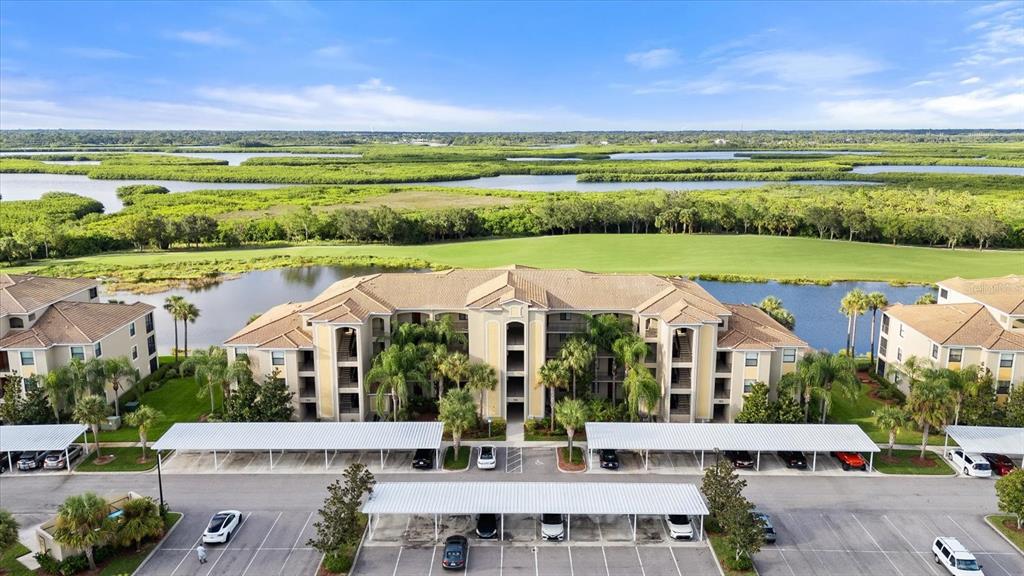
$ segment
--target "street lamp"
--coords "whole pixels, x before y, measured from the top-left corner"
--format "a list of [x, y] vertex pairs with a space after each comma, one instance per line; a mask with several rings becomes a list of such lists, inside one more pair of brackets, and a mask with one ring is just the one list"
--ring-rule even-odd
[[487, 421], [488, 425], [488, 437], [490, 438], [492, 434], [492, 425], [493, 417], [488, 417]]

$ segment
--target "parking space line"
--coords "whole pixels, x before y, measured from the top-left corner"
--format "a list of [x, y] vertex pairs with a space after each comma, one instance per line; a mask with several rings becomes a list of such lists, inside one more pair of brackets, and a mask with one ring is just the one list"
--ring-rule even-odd
[[270, 535], [284, 512], [279, 512], [279, 513], [262, 541], [256, 551], [253, 555], [246, 567], [243, 571], [242, 576], [246, 574], [258, 555], [263, 546], [269, 538]]
[[[219, 562], [219, 560], [223, 558], [231, 543], [229, 541], [222, 550], [221, 553], [211, 566], [211, 567], [207, 573], [207, 576], [211, 575], [214, 569]], [[245, 516], [239, 525], [237, 530], [241, 530], [245, 523], [252, 515], [252, 513]], [[231, 538], [233, 539], [235, 533], [231, 533]]]
[[785, 555], [784, 551], [780, 550], [779, 551], [780, 557], [781, 557], [789, 570], [792, 576], [796, 576], [796, 574], [788, 560]]
[[[807, 538], [802, 525], [793, 513], [779, 515], [782, 517], [789, 516], [793, 521], [792, 526], [785, 526], [792, 530], [794, 534], [799, 536], [798, 543], [801, 539], [810, 543], [811, 539]], [[808, 549], [809, 551], [813, 552], [815, 560], [821, 565], [822, 569], [828, 570], [828, 567], [822, 559], [816, 550]], [[801, 553], [805, 550], [798, 545], [796, 549]]]
[[673, 560], [673, 564], [676, 569], [678, 576], [683, 576], [682, 572], [677, 559], [674, 553], [673, 547], [669, 547], [670, 554]]
[[186, 551], [181, 561], [176, 565], [175, 569], [171, 572], [171, 576], [176, 572], [188, 557], [192, 550], [199, 546], [202, 539], [201, 535], [196, 541], [193, 546], [193, 547]]
[[864, 531], [869, 537], [872, 542], [879, 551], [882, 551], [888, 562], [892, 565], [896, 572], [902, 576], [903, 572], [899, 569], [889, 556], [888, 553], [885, 553], [871, 533], [864, 526], [861, 522], [856, 516], [857, 515], [851, 513], [851, 515], [857, 523]]
[[500, 549], [499, 556], [499, 576], [503, 576], [503, 556], [504, 546], [500, 546], [499, 551]]
[[646, 573], [644, 569], [641, 557], [640, 558], [639, 548], [638, 546], [634, 546], [637, 555], [638, 561], [640, 568], [641, 574], [642, 576], [646, 576]]
[[437, 546], [433, 544], [432, 548], [432, 552], [429, 570], [428, 571], [428, 576], [432, 575], [432, 571], [434, 566], [435, 555], [436, 557]]
[[284, 572], [284, 569], [294, 550], [298, 549], [298, 545], [306, 528], [311, 520], [314, 513], [312, 510], [308, 515], [307, 519], [300, 530], [296, 539], [291, 549], [286, 556], [278, 575], [282, 576]]
[[396, 576], [398, 571], [399, 564], [403, 548], [404, 547], [400, 546], [399, 549], [396, 559], [395, 565], [392, 576]]
[[[947, 518], [971, 540], [976, 548], [981, 548], [980, 543], [965, 529], [955, 520], [951, 516], [947, 515]], [[999, 568], [1009, 576], [1012, 576], [1012, 572], [1011, 572], [996, 559], [995, 555], [991, 555], [994, 561]]]
[[569, 560], [570, 572], [570, 576], [574, 576], [574, 570], [573, 566], [571, 550], [571, 546], [566, 547], [567, 551]]
[[539, 576], [539, 564], [538, 551], [536, 546], [534, 546], [533, 549], [535, 564], [535, 576]]
[[607, 558], [605, 551], [605, 548], [602, 544], [601, 548], [605, 566], [606, 570], [606, 574], [607, 576], [611, 576], [610, 574], [610, 570], [608, 565]]
[[[915, 550], [913, 545], [887, 516], [883, 514], [882, 519], [886, 521], [890, 526], [908, 546], [911, 551], [918, 555], [919, 553]], [[938, 575], [939, 573], [934, 567], [931, 562], [929, 562], [926, 556], [919, 556], [924, 564], [928, 567], [930, 572]]]

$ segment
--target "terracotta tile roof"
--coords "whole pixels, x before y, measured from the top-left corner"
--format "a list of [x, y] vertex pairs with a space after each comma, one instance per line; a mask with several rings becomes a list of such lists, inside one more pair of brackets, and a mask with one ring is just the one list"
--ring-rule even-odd
[[233, 346], [256, 346], [266, 348], [282, 348], [286, 349], [307, 348], [312, 346], [312, 339], [305, 326], [305, 320], [297, 313], [309, 303], [294, 303], [290, 302], [273, 307], [258, 318], [244, 327], [226, 341], [224, 345]]
[[939, 282], [939, 286], [943, 286], [970, 297], [977, 301], [1008, 314], [1024, 314], [1024, 275], [1008, 275], [1003, 277], [979, 279], [967, 279], [956, 277]]
[[81, 302], [57, 302], [49, 307], [30, 329], [11, 331], [0, 343], [1, 348], [46, 348], [53, 345], [86, 344], [94, 343], [131, 322], [140, 318], [155, 308], [145, 303], [122, 304]]
[[732, 313], [729, 322], [728, 330], [719, 335], [718, 344], [719, 348], [742, 350], [758, 350], [773, 349], [777, 347], [808, 347], [808, 344], [796, 336], [782, 325], [756, 306], [727, 304], [726, 306]]
[[901, 321], [930, 339], [940, 344], [955, 346], [975, 346], [992, 349], [1024, 350], [1024, 335], [1004, 330], [984, 305], [973, 303], [962, 304], [894, 305], [883, 309], [889, 316]]
[[0, 314], [25, 314], [62, 300], [76, 293], [100, 285], [96, 280], [84, 278], [55, 278], [24, 275], [0, 274]]

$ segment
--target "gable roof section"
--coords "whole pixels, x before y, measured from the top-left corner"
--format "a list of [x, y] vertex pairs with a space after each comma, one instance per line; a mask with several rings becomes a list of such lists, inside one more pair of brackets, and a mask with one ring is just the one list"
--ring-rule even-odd
[[226, 341], [224, 345], [237, 346], [254, 346], [268, 348], [274, 348], [293, 349], [312, 346], [312, 340], [304, 325], [306, 321], [297, 313], [308, 303], [293, 303], [289, 302], [272, 308], [255, 320], [237, 332]]
[[888, 307], [884, 310], [889, 316], [901, 321], [939, 344], [950, 346], [979, 346], [987, 349], [1012, 350], [1024, 350], [1024, 335], [1004, 330], [996, 321], [984, 305], [972, 303], [959, 304], [895, 305]]
[[807, 343], [799, 338], [762, 310], [753, 305], [739, 305], [727, 304], [726, 306], [732, 313], [729, 322], [729, 329], [719, 336], [718, 347], [723, 348], [741, 350], [757, 350], [772, 349], [778, 347], [808, 347]]
[[62, 300], [76, 293], [99, 285], [96, 280], [85, 278], [56, 278], [25, 275], [0, 274], [0, 314], [25, 314]]
[[967, 279], [956, 277], [939, 282], [938, 284], [970, 297], [977, 301], [1008, 314], [1024, 314], [1024, 275], [1008, 275], [1003, 277], [976, 279]]
[[85, 302], [57, 302], [49, 307], [30, 329], [11, 331], [0, 343], [0, 347], [7, 348], [34, 349], [47, 348], [53, 345], [71, 345], [95, 343], [120, 328], [152, 311], [154, 307], [145, 303], [121, 304]]

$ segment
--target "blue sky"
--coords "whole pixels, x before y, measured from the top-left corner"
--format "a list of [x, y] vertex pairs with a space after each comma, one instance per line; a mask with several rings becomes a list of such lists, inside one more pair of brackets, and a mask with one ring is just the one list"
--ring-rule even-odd
[[24, 2], [5, 0], [0, 6], [0, 128], [443, 130], [978, 128], [1024, 128], [1024, 2], [660, 3], [322, 3], [288, 2], [176, 3]]

